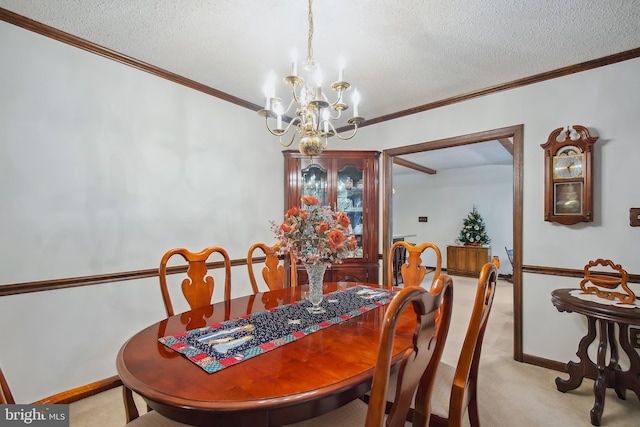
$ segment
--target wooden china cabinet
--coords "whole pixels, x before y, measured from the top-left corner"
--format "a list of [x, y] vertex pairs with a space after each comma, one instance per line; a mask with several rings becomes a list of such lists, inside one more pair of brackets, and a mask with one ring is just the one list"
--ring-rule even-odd
[[[380, 151], [325, 151], [319, 155], [310, 157], [293, 150], [283, 151], [285, 176], [284, 207], [285, 211], [294, 206], [300, 206], [302, 196], [313, 196], [318, 198], [320, 206], [329, 206], [348, 215], [351, 222], [352, 232], [356, 237], [358, 244], [355, 256], [344, 260], [343, 264], [333, 264], [325, 274], [325, 281], [355, 281], [378, 283], [378, 223], [379, 219], [378, 184], [378, 160]], [[298, 282], [302, 284], [307, 283], [307, 275], [303, 265], [297, 265]]]

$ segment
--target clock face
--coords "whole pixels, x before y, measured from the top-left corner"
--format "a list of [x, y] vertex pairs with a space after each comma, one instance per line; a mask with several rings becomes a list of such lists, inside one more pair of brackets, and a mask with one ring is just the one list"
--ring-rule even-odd
[[573, 145], [568, 145], [562, 147], [558, 149], [555, 155], [557, 156], [578, 155], [582, 154], [582, 150], [578, 147]]
[[553, 175], [554, 179], [561, 179], [578, 178], [583, 176], [583, 156], [579, 154], [577, 155], [561, 155], [553, 157]]

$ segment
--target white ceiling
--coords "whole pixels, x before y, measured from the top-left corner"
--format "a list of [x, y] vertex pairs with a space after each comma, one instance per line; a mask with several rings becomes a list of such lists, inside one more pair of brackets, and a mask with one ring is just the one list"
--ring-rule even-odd
[[[314, 22], [313, 56], [321, 64], [327, 83], [337, 79], [337, 57], [343, 57], [346, 64], [345, 77], [361, 93], [360, 115], [370, 119], [557, 69], [640, 47], [640, 0], [315, 0], [313, 8]], [[257, 105], [264, 105], [264, 85], [270, 71], [274, 70], [279, 78], [290, 73], [292, 49], [296, 48], [300, 61], [307, 55], [307, 1], [303, 0], [18, 0], [0, 0], [0, 7], [128, 56], [193, 80]], [[278, 95], [287, 100], [288, 94], [283, 83]]]
[[[513, 165], [513, 156], [499, 141], [493, 140], [484, 142], [467, 145], [451, 147], [444, 149], [433, 150], [398, 156], [400, 158], [436, 171], [436, 172], [451, 169], [470, 167], [482, 165]], [[393, 166], [393, 174], [396, 175], [414, 173], [422, 173], [410, 168], [395, 164]]]

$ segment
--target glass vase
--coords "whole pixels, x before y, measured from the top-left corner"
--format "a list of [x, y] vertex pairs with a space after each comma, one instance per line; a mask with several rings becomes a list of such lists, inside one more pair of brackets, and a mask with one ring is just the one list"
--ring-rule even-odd
[[323, 298], [323, 281], [326, 270], [330, 264], [322, 262], [315, 263], [304, 263], [305, 269], [306, 269], [309, 281], [309, 290], [308, 299], [313, 306], [308, 308], [308, 311], [313, 314], [319, 314], [327, 312], [320, 306]]

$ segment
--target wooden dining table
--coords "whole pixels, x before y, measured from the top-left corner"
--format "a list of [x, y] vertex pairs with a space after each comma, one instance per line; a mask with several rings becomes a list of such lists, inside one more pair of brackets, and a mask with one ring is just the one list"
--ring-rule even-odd
[[[124, 385], [143, 397], [150, 407], [168, 418], [192, 425], [223, 426], [279, 426], [314, 417], [335, 409], [363, 395], [370, 390], [386, 305], [371, 310], [343, 322], [335, 324], [269, 351], [210, 374], [181, 354], [160, 343], [159, 338], [255, 313], [304, 299], [308, 288], [304, 285], [240, 297], [169, 317], [152, 325], [137, 333], [124, 344], [117, 355], [117, 371]], [[411, 345], [416, 321], [410, 306], [402, 316], [397, 328], [393, 351], [395, 363], [399, 362], [405, 350]], [[326, 282], [323, 286], [324, 293], [358, 285], [379, 286], [353, 282]]]

